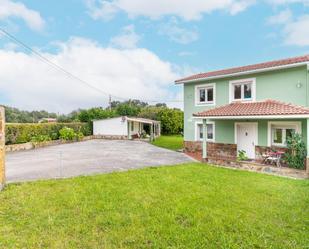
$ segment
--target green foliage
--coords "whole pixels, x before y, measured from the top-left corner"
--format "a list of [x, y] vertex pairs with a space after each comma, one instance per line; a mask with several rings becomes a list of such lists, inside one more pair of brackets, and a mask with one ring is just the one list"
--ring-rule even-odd
[[184, 115], [182, 110], [176, 109], [162, 108], [158, 113], [158, 120], [161, 121], [161, 130], [162, 134], [179, 134], [183, 132], [183, 121]]
[[5, 111], [6, 121], [8, 123], [37, 123], [40, 119], [49, 117], [50, 118], [55, 118], [58, 116], [54, 113], [50, 113], [46, 111], [43, 110], [39, 111], [31, 111], [33, 112], [18, 110], [20, 109], [9, 107], [5, 107]]
[[91, 135], [92, 131], [91, 126], [87, 123], [46, 123], [40, 124], [6, 124], [6, 144], [14, 144], [30, 142], [33, 138], [41, 135], [48, 136], [53, 140], [59, 139], [59, 131], [64, 127], [68, 127], [73, 129], [75, 133], [80, 132], [86, 136]]
[[116, 113], [121, 116], [137, 116], [138, 114], [141, 110], [141, 108], [137, 106], [131, 105], [127, 103], [120, 103], [116, 108]]
[[95, 107], [97, 108], [93, 108], [86, 110], [81, 110], [77, 116], [78, 120], [81, 122], [89, 122], [89, 124], [92, 120], [99, 119], [104, 119], [113, 117], [117, 116], [117, 113], [115, 111], [101, 108], [102, 107]]
[[306, 146], [300, 134], [296, 133], [292, 133], [292, 136], [288, 137], [287, 138], [287, 145], [288, 151], [285, 155], [285, 160], [289, 166], [290, 167], [298, 169], [304, 169], [305, 165], [306, 150]]
[[82, 132], [79, 132], [75, 133], [75, 139], [79, 141], [83, 139], [84, 138], [84, 134]]
[[138, 115], [138, 117], [150, 119], [155, 120], [159, 120], [159, 112], [167, 108], [165, 107], [148, 106], [143, 108], [142, 108]]
[[248, 158], [246, 154], [246, 151], [242, 150], [240, 150], [239, 152], [238, 150], [238, 155], [237, 160], [240, 161], [244, 161], [248, 160]]
[[31, 138], [31, 142], [37, 143], [40, 142], [44, 142], [52, 140], [50, 136], [48, 135], [37, 135]]
[[65, 140], [74, 140], [76, 136], [76, 135], [75, 131], [72, 128], [64, 127], [59, 131], [59, 138]]

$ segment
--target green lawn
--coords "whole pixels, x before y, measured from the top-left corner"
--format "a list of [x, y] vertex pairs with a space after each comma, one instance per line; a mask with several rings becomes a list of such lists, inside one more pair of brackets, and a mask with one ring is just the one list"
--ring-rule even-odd
[[175, 135], [165, 136], [163, 135], [154, 140], [152, 143], [152, 144], [157, 146], [172, 150], [178, 150], [183, 148], [183, 137], [179, 135]]
[[309, 181], [288, 179], [254, 173], [207, 166], [197, 163], [178, 166], [150, 168], [125, 172], [61, 180], [54, 180], [20, 184], [10, 184], [0, 195], [0, 248], [152, 248], [309, 248]]

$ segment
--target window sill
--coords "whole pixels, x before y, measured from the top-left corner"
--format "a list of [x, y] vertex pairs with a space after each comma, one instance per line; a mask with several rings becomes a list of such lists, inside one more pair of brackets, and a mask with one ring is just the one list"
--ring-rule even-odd
[[272, 143], [271, 146], [285, 148], [287, 148], [287, 146], [283, 144], [278, 144]]
[[194, 104], [196, 105], [194, 106], [213, 106], [216, 104], [213, 102], [199, 102]]
[[237, 102], [251, 102], [255, 101], [251, 98], [252, 99], [234, 99], [230, 102], [232, 103]]

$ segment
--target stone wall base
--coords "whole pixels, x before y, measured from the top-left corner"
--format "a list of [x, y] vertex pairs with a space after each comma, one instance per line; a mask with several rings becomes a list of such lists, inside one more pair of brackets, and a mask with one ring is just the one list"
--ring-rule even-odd
[[[211, 159], [230, 160], [236, 160], [237, 156], [237, 145], [235, 144], [229, 144], [219, 143], [207, 142], [207, 157]], [[202, 153], [202, 142], [198, 141], [186, 141], [185, 140], [184, 145], [185, 152], [189, 152], [191, 153], [193, 152], [198, 154]]]
[[124, 135], [94, 135], [93, 134], [92, 139], [101, 139], [116, 140], [127, 140], [128, 138], [128, 136]]

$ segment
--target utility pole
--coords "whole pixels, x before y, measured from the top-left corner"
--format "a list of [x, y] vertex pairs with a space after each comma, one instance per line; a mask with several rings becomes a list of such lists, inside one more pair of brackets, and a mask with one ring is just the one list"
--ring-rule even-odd
[[109, 96], [109, 109], [111, 112], [112, 106], [111, 107], [112, 104], [112, 98], [110, 94]]

